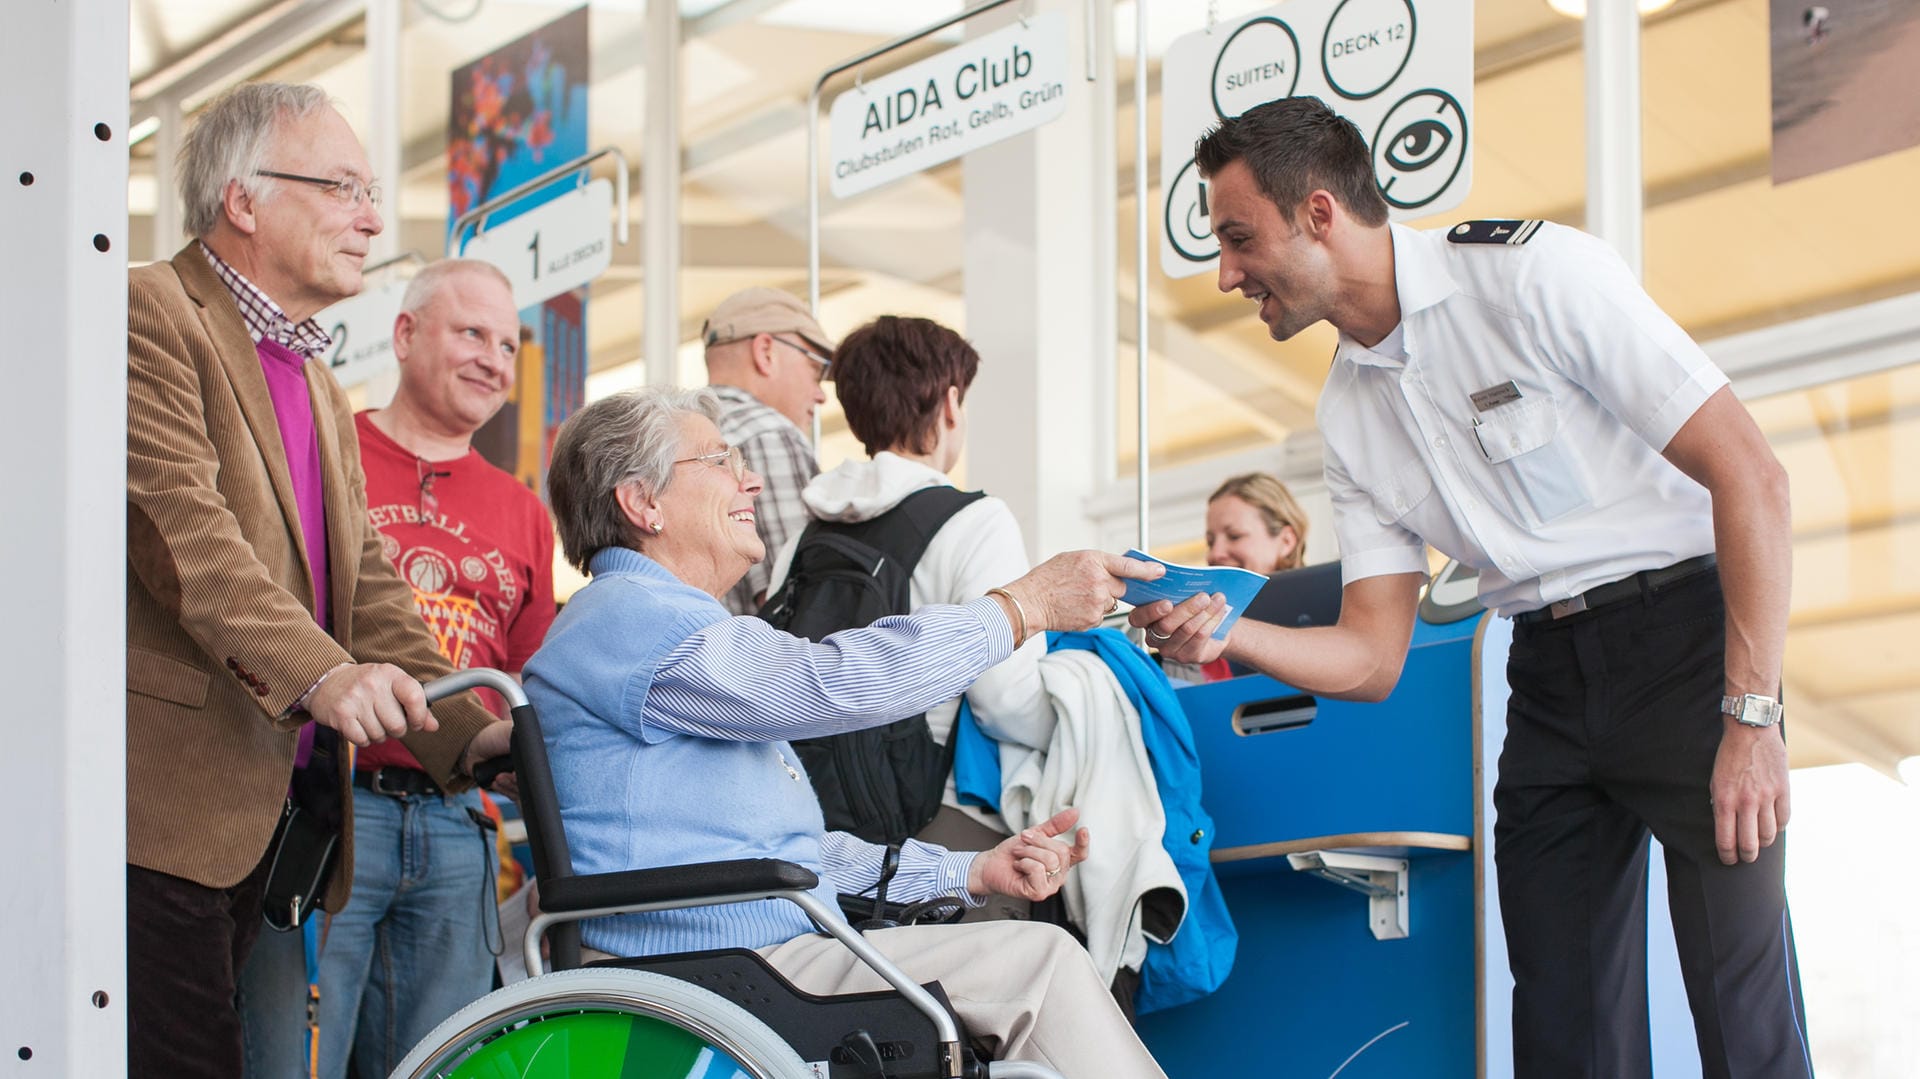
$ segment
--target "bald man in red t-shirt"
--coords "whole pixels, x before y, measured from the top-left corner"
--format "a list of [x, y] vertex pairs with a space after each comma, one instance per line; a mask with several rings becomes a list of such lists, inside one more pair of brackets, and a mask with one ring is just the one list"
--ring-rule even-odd
[[[444, 655], [459, 668], [493, 667], [516, 672], [540, 644], [555, 615], [552, 524], [537, 495], [472, 449], [471, 438], [504, 404], [513, 385], [521, 327], [508, 282], [495, 267], [475, 260], [448, 260], [429, 266], [410, 283], [393, 333], [402, 381], [390, 406], [356, 416], [371, 519]], [[496, 934], [491, 835], [479, 825], [479, 794], [444, 795], [402, 745], [392, 740], [358, 752], [354, 782], [356, 823], [354, 891], [347, 907], [329, 920], [321, 964], [319, 1076], [340, 1079], [352, 1054], [362, 1075], [387, 1075], [413, 1045], [455, 1010], [489, 991]]]

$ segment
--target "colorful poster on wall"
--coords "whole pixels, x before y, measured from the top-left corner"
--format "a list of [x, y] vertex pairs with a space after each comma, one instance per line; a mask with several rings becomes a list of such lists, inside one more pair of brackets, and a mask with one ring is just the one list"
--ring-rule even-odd
[[1801, 0], [1770, 0], [1770, 46], [1772, 81], [1772, 179], [1778, 184], [1920, 145], [1920, 5], [1910, 0], [1828, 0], [1814, 5]]
[[[462, 214], [494, 197], [588, 152], [589, 9], [582, 7], [452, 72], [448, 141], [450, 200], [449, 230]], [[586, 289], [582, 287], [521, 311], [522, 347], [514, 391], [502, 411], [475, 435], [474, 444], [487, 459], [513, 473], [535, 491], [543, 490], [545, 466], [556, 429], [583, 402], [586, 371]], [[499, 223], [573, 188], [561, 183], [493, 212], [490, 223]]]

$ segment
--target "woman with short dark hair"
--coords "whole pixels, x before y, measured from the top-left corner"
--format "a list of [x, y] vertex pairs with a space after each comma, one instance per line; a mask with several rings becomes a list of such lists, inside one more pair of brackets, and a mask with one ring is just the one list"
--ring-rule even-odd
[[[835, 387], [850, 429], [870, 456], [865, 460], [849, 461], [811, 480], [801, 496], [811, 515], [819, 521], [856, 523], [872, 520], [926, 488], [952, 485], [948, 474], [959, 462], [968, 429], [964, 400], [981, 363], [978, 353], [958, 332], [925, 317], [883, 316], [847, 334], [835, 356]], [[1026, 571], [1029, 565], [1020, 526], [1006, 503], [988, 495], [963, 507], [934, 533], [910, 578], [912, 606], [953, 602]], [[1038, 669], [1046, 641], [1035, 637], [973, 682], [964, 695], [980, 728], [997, 741], [1045, 752], [1054, 727], [1054, 715]], [[950, 774], [940, 813], [920, 836], [957, 849], [987, 849], [1010, 831], [998, 812], [960, 804]], [[925, 715], [933, 738], [944, 746], [951, 736], [962, 698], [956, 696], [929, 709]], [[791, 542], [774, 567], [769, 595], [787, 578], [794, 547]], [[1017, 913], [1021, 904], [997, 903], [977, 917]]]

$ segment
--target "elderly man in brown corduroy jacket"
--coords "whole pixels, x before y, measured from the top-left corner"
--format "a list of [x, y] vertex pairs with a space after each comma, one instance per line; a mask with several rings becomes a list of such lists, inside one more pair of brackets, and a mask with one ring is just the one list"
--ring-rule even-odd
[[[369, 240], [383, 228], [367, 159], [352, 131], [319, 89], [253, 83], [209, 106], [183, 145], [180, 178], [191, 242], [172, 259], [132, 271], [129, 282], [127, 738], [130, 1073], [145, 1076], [238, 1076], [243, 1068], [234, 983], [261, 925], [269, 845], [298, 759], [343, 740], [360, 746], [398, 736], [445, 789], [463, 789], [471, 763], [506, 751], [508, 728], [469, 695], [428, 712], [417, 680], [450, 673], [369, 523], [352, 415], [324, 360], [328, 337], [312, 316], [358, 290]], [[337, 865], [323, 905], [334, 910], [345, 902], [352, 866]], [[332, 753], [341, 801], [349, 807], [346, 752]], [[350, 814], [340, 848], [344, 864], [352, 852]]]

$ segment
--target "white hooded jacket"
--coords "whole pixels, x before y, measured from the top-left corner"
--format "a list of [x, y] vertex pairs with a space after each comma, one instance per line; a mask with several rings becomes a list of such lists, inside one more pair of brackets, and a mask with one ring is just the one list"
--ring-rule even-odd
[[[1018, 522], [1003, 501], [988, 495], [961, 509], [936, 533], [910, 576], [912, 606], [966, 602], [1024, 575], [1031, 568]], [[1045, 634], [1035, 634], [1006, 660], [983, 673], [965, 693], [981, 729], [1001, 744], [1002, 769], [1008, 774], [1035, 751], [1045, 751], [1054, 736], [1054, 708], [1039, 674], [1039, 663], [1046, 653]], [[801, 496], [812, 516], [827, 521], [857, 523], [878, 517], [918, 490], [951, 483], [946, 475], [926, 465], [884, 451], [870, 460], [848, 461], [812, 479]], [[925, 715], [934, 738], [945, 745], [958, 712], [959, 697], [930, 709]], [[943, 801], [1002, 833], [1009, 830], [998, 815], [970, 806], [958, 806], [951, 777]], [[779, 552], [770, 580], [769, 596], [785, 581], [798, 540], [797, 536]]]

